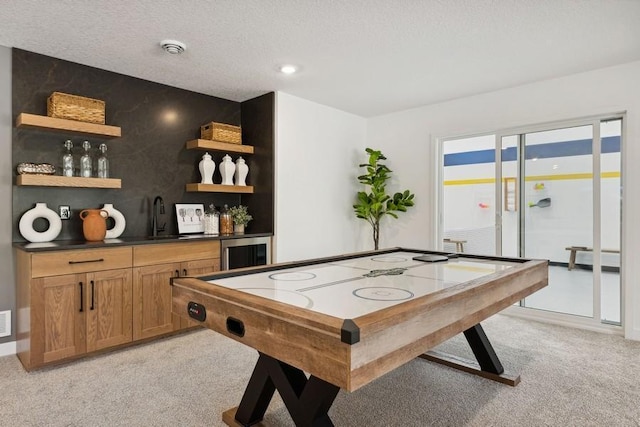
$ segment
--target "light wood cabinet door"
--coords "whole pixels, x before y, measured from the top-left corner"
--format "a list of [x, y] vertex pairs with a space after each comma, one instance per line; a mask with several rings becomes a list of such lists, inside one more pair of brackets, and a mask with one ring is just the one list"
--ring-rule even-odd
[[[215, 272], [220, 271], [220, 258], [211, 259], [195, 260], [183, 262], [181, 264], [180, 276], [185, 277], [192, 277], [201, 276], [214, 273]], [[180, 316], [179, 321], [179, 329], [184, 329], [196, 326], [201, 326], [200, 322], [194, 320], [190, 320]]]
[[33, 280], [31, 303], [32, 326], [31, 333], [31, 361], [33, 367], [74, 356], [86, 352], [85, 328], [86, 300], [86, 283], [84, 274], [72, 274], [68, 275], [39, 278]]
[[88, 273], [86, 279], [87, 292], [86, 301], [87, 324], [86, 331], [88, 352], [127, 343], [132, 341], [132, 269], [120, 269], [92, 273]]
[[220, 271], [220, 258], [212, 258], [210, 259], [195, 260], [183, 262], [181, 264], [180, 277], [193, 277], [211, 274], [215, 272]]
[[171, 332], [175, 329], [172, 312], [171, 286], [170, 282], [171, 278], [179, 276], [182, 263], [171, 263], [167, 264], [155, 265], [134, 268], [133, 293], [133, 339], [137, 340], [151, 337]]

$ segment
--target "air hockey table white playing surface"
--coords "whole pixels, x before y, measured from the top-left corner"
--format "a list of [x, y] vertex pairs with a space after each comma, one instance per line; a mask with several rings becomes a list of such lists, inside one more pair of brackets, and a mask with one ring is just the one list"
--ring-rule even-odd
[[443, 262], [426, 262], [413, 259], [420, 253], [400, 251], [384, 254], [377, 254], [310, 265], [296, 266], [279, 270], [253, 273], [214, 279], [208, 281], [222, 287], [238, 290], [273, 300], [343, 319], [356, 318], [400, 303], [509, 269], [520, 264], [514, 261], [472, 258], [456, 255]]

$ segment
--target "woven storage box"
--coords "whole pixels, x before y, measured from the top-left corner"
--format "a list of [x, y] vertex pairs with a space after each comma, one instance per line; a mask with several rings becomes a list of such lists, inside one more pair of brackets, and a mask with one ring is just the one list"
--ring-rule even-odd
[[213, 140], [237, 144], [241, 144], [241, 127], [225, 124], [212, 122], [201, 126], [201, 139]]
[[101, 124], [105, 124], [105, 103], [104, 101], [73, 95], [57, 92], [53, 92], [47, 101], [47, 115], [52, 117]]

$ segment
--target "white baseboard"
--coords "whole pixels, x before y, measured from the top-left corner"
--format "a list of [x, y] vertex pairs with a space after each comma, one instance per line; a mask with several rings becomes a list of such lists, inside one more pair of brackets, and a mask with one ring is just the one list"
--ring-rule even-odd
[[629, 340], [640, 341], [640, 330], [632, 330], [630, 327], [629, 330], [626, 331], [625, 338]]
[[12, 342], [0, 343], [0, 357], [11, 355], [15, 355], [16, 353], [16, 341], [10, 341]]
[[623, 335], [623, 329], [619, 326], [604, 324], [593, 319], [589, 318], [528, 308], [515, 306], [510, 306], [501, 312], [501, 314], [531, 320], [558, 325], [561, 326], [587, 330], [595, 332], [617, 335]]

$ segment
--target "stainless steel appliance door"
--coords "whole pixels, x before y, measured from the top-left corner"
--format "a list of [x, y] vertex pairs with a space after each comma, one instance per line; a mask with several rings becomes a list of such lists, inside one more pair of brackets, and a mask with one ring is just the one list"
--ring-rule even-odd
[[259, 265], [266, 265], [271, 263], [271, 236], [253, 237], [227, 239], [221, 240], [221, 248], [222, 252], [221, 261], [221, 266], [222, 270], [226, 270]]

